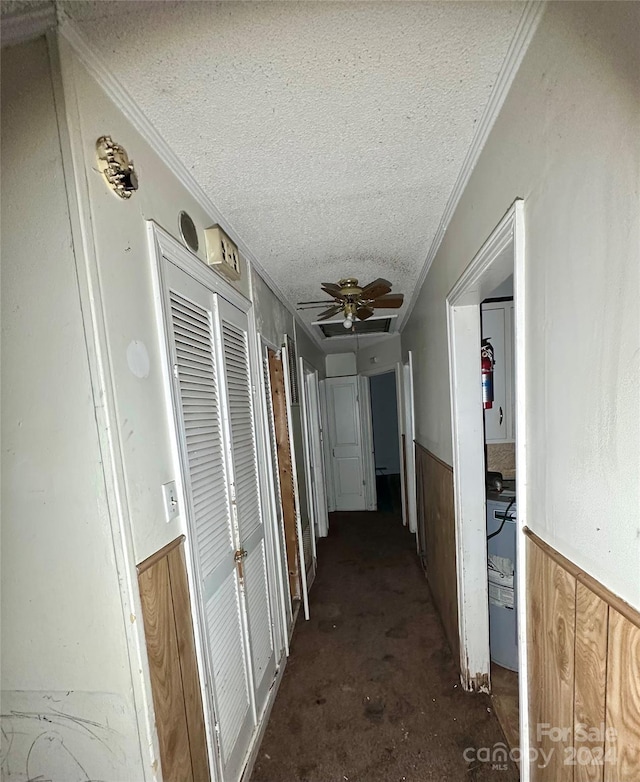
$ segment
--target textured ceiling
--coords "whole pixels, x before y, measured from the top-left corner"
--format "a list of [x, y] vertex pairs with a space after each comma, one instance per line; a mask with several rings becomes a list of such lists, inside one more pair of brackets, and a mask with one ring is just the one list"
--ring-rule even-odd
[[[353, 275], [365, 283], [378, 276], [387, 277], [409, 302], [440, 220], [522, 12], [522, 3], [498, 2], [241, 2], [101, 2], [64, 4], [66, 10], [293, 305], [300, 300], [319, 298], [319, 283]], [[302, 314], [306, 322], [314, 319], [313, 310]]]

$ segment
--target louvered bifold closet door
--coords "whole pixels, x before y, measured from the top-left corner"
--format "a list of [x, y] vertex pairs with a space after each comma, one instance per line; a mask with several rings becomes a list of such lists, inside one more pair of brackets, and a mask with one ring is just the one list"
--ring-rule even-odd
[[196, 556], [200, 591], [200, 605], [208, 658], [209, 680], [213, 685], [213, 703], [217, 724], [218, 741], [224, 782], [232, 782], [239, 778], [254, 727], [249, 671], [243, 623], [244, 610], [239, 576], [234, 558], [237, 539], [232, 512], [229, 459], [223, 422], [224, 388], [216, 355], [217, 329], [213, 293], [168, 262], [166, 270], [170, 315], [171, 345], [183, 464], [190, 520], [190, 536]]
[[276, 670], [276, 658], [267, 579], [267, 564], [262, 510], [259, 483], [253, 397], [254, 390], [250, 373], [247, 315], [220, 297], [219, 305], [225, 385], [227, 397], [237, 520], [241, 549], [244, 553], [243, 566], [252, 671], [255, 690], [256, 710], [259, 716], [265, 705]]

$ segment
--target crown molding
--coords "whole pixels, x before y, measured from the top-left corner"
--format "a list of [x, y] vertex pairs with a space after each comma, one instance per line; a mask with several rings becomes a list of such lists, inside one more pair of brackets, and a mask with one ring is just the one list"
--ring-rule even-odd
[[472, 141], [446, 205], [407, 309], [402, 315], [398, 328], [402, 330], [414, 308], [431, 266], [439, 249], [447, 229], [502, 107], [526, 52], [542, 17], [547, 0], [527, 0], [519, 22], [509, 47], [487, 104], [477, 127]]
[[39, 37], [56, 26], [56, 10], [52, 1], [50, 4], [29, 8], [19, 13], [3, 15], [0, 24], [0, 37], [2, 47], [14, 45]]
[[62, 12], [59, 20], [58, 31], [90, 74], [140, 135], [153, 147], [176, 178], [191, 196], [211, 218], [212, 222], [220, 225], [236, 244], [253, 271], [259, 275], [317, 346], [324, 352], [319, 340], [286, 297], [282, 290], [230, 223], [226, 220], [217, 207], [122, 84], [118, 81], [105, 62], [71, 19]]

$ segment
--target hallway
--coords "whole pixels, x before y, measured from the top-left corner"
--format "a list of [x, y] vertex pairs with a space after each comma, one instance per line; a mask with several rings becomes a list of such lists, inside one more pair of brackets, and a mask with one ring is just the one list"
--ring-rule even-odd
[[468, 764], [463, 755], [465, 748], [491, 747], [504, 739], [487, 697], [462, 693], [459, 678], [415, 553], [414, 540], [395, 515], [383, 513], [332, 513], [329, 537], [318, 542], [318, 573], [311, 594], [311, 621], [299, 620], [292, 639], [291, 654], [251, 779], [255, 782], [437, 782], [498, 779], [508, 782], [519, 779], [513, 766], [502, 772], [475, 761]]

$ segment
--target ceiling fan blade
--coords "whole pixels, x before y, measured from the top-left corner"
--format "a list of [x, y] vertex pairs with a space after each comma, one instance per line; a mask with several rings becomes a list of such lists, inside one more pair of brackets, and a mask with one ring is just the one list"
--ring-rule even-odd
[[306, 301], [298, 302], [296, 306], [299, 307], [310, 305], [333, 305], [335, 301], [326, 299], [324, 300]]
[[371, 307], [367, 306], [360, 306], [356, 311], [357, 318], [361, 320], [365, 320], [373, 315], [375, 311]]
[[317, 317], [318, 320], [324, 320], [329, 318], [335, 315], [342, 310], [342, 306], [337, 305], [326, 310]]
[[340, 286], [334, 283], [322, 283], [321, 286], [322, 290], [332, 296], [339, 296], [341, 291]]
[[366, 300], [375, 299], [389, 293], [391, 290], [392, 286], [389, 281], [382, 278], [378, 278], [364, 287], [361, 294], [361, 298]]
[[398, 308], [402, 306], [404, 298], [404, 294], [390, 294], [388, 295], [382, 296], [369, 303], [369, 306], [376, 308]]

